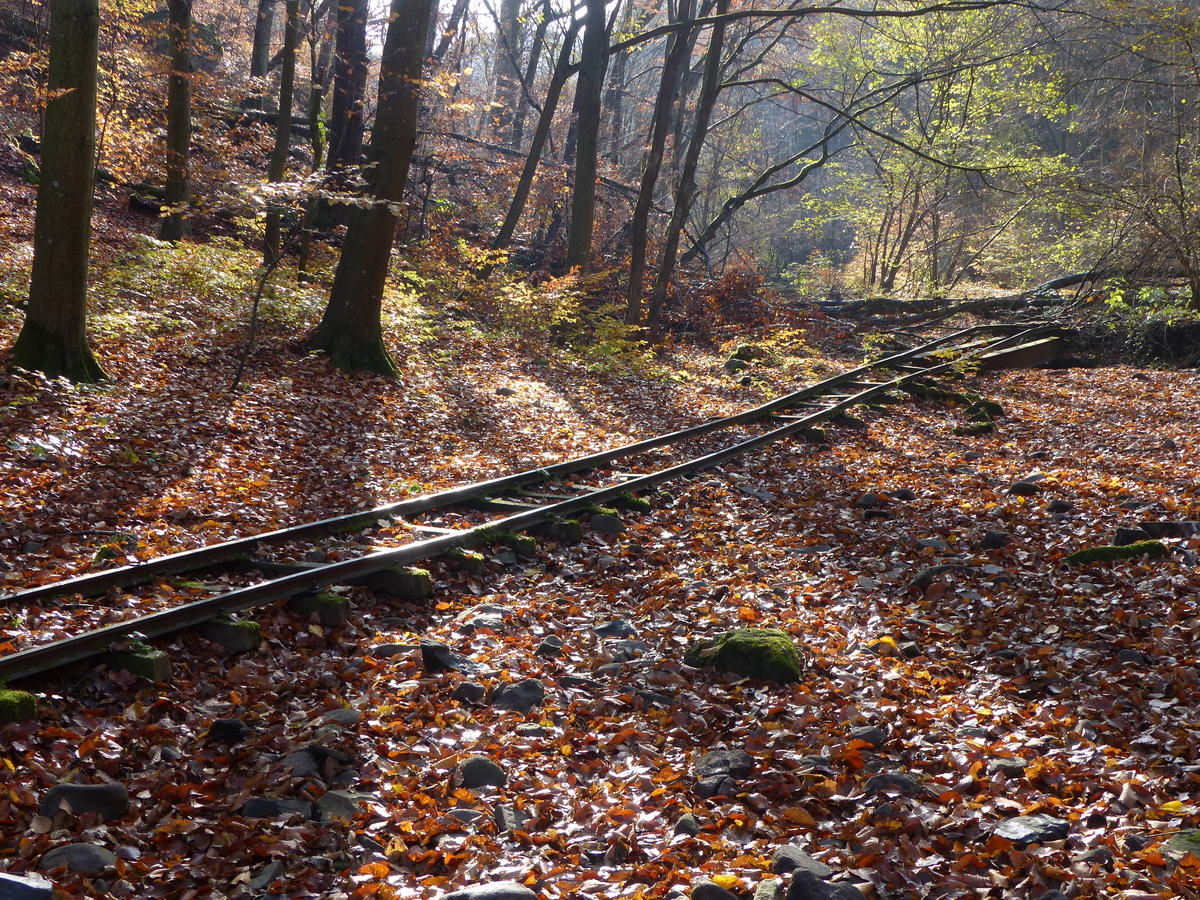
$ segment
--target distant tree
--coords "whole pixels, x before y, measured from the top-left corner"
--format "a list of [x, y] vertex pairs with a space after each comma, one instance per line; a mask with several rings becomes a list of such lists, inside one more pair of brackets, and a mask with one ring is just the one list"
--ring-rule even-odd
[[377, 110], [370, 151], [369, 185], [365, 205], [354, 207], [330, 295], [321, 323], [310, 339], [310, 347], [326, 352], [335, 366], [346, 370], [395, 375], [395, 368], [383, 342], [381, 318], [382, 300], [398, 218], [398, 207], [402, 199], [417, 138], [417, 121], [426, 32], [433, 0], [392, 0], [389, 24], [382, 55]]
[[13, 365], [80, 382], [97, 382], [106, 376], [93, 355], [86, 337], [86, 300], [95, 164], [99, 10], [98, 0], [52, 0], [50, 10], [50, 47], [42, 146], [42, 168], [35, 219], [32, 273], [25, 320], [13, 349]]
[[192, 60], [190, 47], [192, 0], [168, 0], [168, 22], [171, 71], [168, 80], [165, 200], [168, 212], [161, 225], [160, 236], [163, 240], [177, 241], [189, 232], [190, 169]]
[[[268, 180], [274, 184], [284, 180], [290, 147], [297, 50], [300, 35], [299, 0], [287, 0], [284, 51], [280, 84], [279, 109], [276, 125], [275, 143], [269, 166]], [[264, 264], [270, 266], [277, 262], [281, 249], [281, 214], [277, 208], [268, 212], [264, 245]]]
[[[250, 61], [250, 77], [256, 79], [264, 79], [268, 76], [271, 55], [270, 51], [271, 39], [274, 28], [275, 5], [278, 0], [257, 0], [256, 15]], [[246, 105], [251, 108], [260, 108], [262, 104], [262, 96], [256, 94], [247, 99]]]
[[363, 107], [368, 65], [367, 22], [369, 11], [367, 0], [338, 0], [332, 106], [329, 123], [329, 140], [327, 167], [330, 173], [342, 167], [357, 165], [361, 156], [364, 130]]

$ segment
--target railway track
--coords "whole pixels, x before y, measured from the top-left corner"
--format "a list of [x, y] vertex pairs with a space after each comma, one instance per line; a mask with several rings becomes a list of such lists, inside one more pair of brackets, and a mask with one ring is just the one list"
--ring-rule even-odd
[[[542, 526], [565, 527], [570, 515], [615, 504], [629, 506], [639, 493], [805, 432], [924, 378], [945, 373], [969, 359], [988, 361], [1003, 351], [1026, 363], [1037, 356], [1044, 343], [1065, 333], [1061, 327], [1043, 322], [975, 326], [856, 368], [739, 413], [575, 459], [356, 512], [156, 558], [142, 563], [90, 573], [30, 588], [0, 598], [0, 607], [19, 608], [64, 595], [94, 596], [153, 582], [158, 579], [225, 566], [263, 574], [262, 580], [204, 598], [0, 656], [0, 683], [24, 681], [85, 660], [103, 659], [123, 642], [166, 637], [266, 604], [306, 596], [332, 585], [368, 583], [390, 573], [392, 585], [418, 576], [403, 567], [453, 551], [479, 546]], [[313, 564], [282, 564], [254, 557], [263, 547], [309, 541], [374, 525], [398, 525], [415, 539], [401, 545], [380, 545], [349, 559]], [[647, 472], [617, 471], [611, 465], [619, 460], [636, 465], [637, 458], [703, 437], [763, 425], [761, 432]], [[451, 529], [417, 521], [430, 513], [453, 513], [467, 522]], [[565, 483], [565, 478], [587, 474], [595, 484]], [[529, 491], [538, 484], [556, 487], [561, 493]], [[475, 523], [471, 516], [488, 512], [500, 514]]]

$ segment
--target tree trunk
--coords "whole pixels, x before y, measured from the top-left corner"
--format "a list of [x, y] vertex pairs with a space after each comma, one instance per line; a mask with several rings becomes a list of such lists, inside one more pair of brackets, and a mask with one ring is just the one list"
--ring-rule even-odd
[[[537, 70], [541, 57], [541, 50], [552, 15], [552, 11], [549, 0], [544, 0], [540, 17], [532, 39], [523, 82], [532, 90], [536, 80]], [[523, 91], [522, 95], [518, 98], [513, 120], [510, 144], [513, 149], [520, 150], [523, 143], [524, 129], [530, 103]]]
[[527, 157], [505, 219], [492, 244], [494, 248], [505, 248], [510, 244], [524, 210], [539, 163], [547, 141], [563, 88], [569, 76], [571, 55], [580, 23], [572, 22], [568, 27], [543, 104], [542, 112], [535, 130]]
[[[626, 300], [626, 323], [634, 325], [642, 324], [642, 296], [648, 238], [649, 219], [668, 134], [672, 124], [671, 111], [678, 92], [680, 80], [687, 65], [690, 46], [687, 31], [674, 32], [669, 40], [652, 118], [651, 135], [639, 191], [630, 225], [630, 272]], [[691, 16], [691, 0], [681, 0], [678, 9], [678, 21], [687, 21]]]
[[[684, 160], [671, 217], [664, 239], [659, 268], [651, 299], [647, 323], [652, 334], [658, 331], [668, 288], [675, 269], [679, 246], [684, 227], [689, 216], [696, 189], [696, 174], [701, 153], [719, 92], [725, 24], [719, 21], [713, 28], [706, 56], [701, 89], [691, 137]], [[729, 0], [717, 0], [716, 15], [720, 16], [728, 12]]]
[[459, 32], [461, 22], [466, 12], [469, 0], [457, 0], [435, 49], [432, 55], [434, 60], [440, 62], [445, 56], [454, 38]]
[[169, 213], [161, 222], [160, 239], [176, 242], [189, 232], [191, 108], [191, 81], [193, 72], [190, 49], [191, 15], [192, 0], [168, 0], [170, 56], [171, 69], [168, 82], [165, 202]]
[[[629, 51], [619, 51], [614, 60], [609, 80], [605, 103], [610, 112], [610, 127], [609, 148], [605, 157], [614, 165], [620, 166], [620, 154], [624, 130], [624, 102], [626, 91], [627, 63]], [[626, 34], [631, 31], [633, 19], [633, 0], [626, 0], [621, 19], [620, 34]]]
[[80, 382], [95, 382], [107, 377], [89, 348], [86, 333], [86, 299], [94, 178], [99, 11], [98, 0], [52, 0], [50, 11], [50, 42], [46, 104], [41, 147], [42, 171], [35, 216], [32, 274], [25, 319], [13, 350], [13, 365]]
[[[256, 17], [250, 61], [250, 78], [265, 79], [269, 73], [271, 39], [274, 28], [275, 0], [258, 0]], [[257, 109], [262, 107], [262, 96], [257, 94], [247, 99], [246, 107]]]
[[[297, 51], [300, 35], [299, 7], [301, 0], [287, 0], [284, 51], [280, 81], [279, 111], [276, 126], [275, 142], [268, 172], [268, 182], [278, 183], [284, 180], [290, 148], [293, 99]], [[279, 261], [281, 250], [281, 212], [275, 208], [268, 211], [264, 244], [264, 265], [271, 266]]]
[[497, 27], [493, 73], [495, 83], [494, 102], [489, 112], [490, 130], [494, 141], [504, 144], [511, 136], [511, 128], [520, 90], [519, 59], [521, 27], [520, 18], [520, 0], [501, 0]]
[[576, 93], [577, 119], [576, 154], [570, 225], [566, 258], [567, 267], [586, 271], [589, 261], [594, 225], [602, 92], [607, 59], [606, 0], [586, 0], [584, 32]]
[[339, 0], [337, 8], [337, 26], [333, 97], [329, 128], [328, 171], [358, 164], [361, 158], [364, 129], [363, 107], [368, 65], [367, 37], [366, 32], [369, 7], [367, 0]]
[[370, 371], [393, 376], [396, 370], [383, 341], [381, 322], [382, 301], [397, 222], [397, 208], [403, 196], [416, 139], [424, 40], [433, 0], [392, 0], [391, 15], [381, 63], [378, 108], [371, 147], [370, 206], [354, 208], [327, 306], [321, 322], [310, 340], [310, 347], [325, 351], [335, 366], [352, 371]]

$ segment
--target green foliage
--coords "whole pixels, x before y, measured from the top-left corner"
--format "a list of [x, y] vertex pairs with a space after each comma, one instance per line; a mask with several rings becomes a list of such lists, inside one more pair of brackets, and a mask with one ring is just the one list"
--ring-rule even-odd
[[1079, 550], [1065, 557], [1064, 562], [1070, 565], [1081, 565], [1098, 562], [1109, 562], [1144, 556], [1157, 559], [1169, 556], [1169, 549], [1159, 540], [1146, 540], [1124, 545], [1106, 545]]

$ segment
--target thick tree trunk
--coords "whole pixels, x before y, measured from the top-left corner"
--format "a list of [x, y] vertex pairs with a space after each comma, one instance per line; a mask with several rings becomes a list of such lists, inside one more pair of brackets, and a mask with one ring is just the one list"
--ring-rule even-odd
[[331, 172], [344, 167], [357, 165], [361, 158], [364, 128], [363, 107], [368, 65], [368, 56], [366, 31], [369, 8], [368, 0], [339, 0], [337, 8], [337, 26], [332, 107], [329, 126], [329, 147], [326, 168]]
[[[268, 75], [271, 55], [270, 45], [274, 27], [275, 6], [276, 0], [258, 0], [254, 32], [250, 60], [250, 78], [265, 79]], [[256, 95], [247, 99], [246, 106], [254, 109], [262, 108], [262, 95]]]
[[[639, 191], [630, 225], [630, 272], [626, 300], [626, 323], [634, 325], [642, 324], [642, 297], [648, 239], [649, 219], [668, 134], [672, 124], [671, 110], [679, 91], [680, 80], [687, 65], [690, 45], [687, 31], [672, 33], [666, 53], [653, 114], [650, 140]], [[691, 0], [681, 0], [678, 12], [680, 21], [687, 21], [691, 16]]]
[[86, 299], [94, 178], [99, 11], [98, 0], [52, 0], [50, 11], [50, 43], [46, 105], [41, 147], [42, 169], [35, 217], [32, 274], [25, 320], [13, 350], [13, 365], [80, 382], [97, 382], [106, 376], [89, 348], [86, 333]]
[[580, 25], [574, 22], [568, 27], [544, 101], [541, 114], [533, 136], [528, 154], [505, 219], [493, 243], [494, 248], [505, 248], [510, 244], [524, 210], [538, 166], [546, 144], [563, 88], [569, 76], [571, 54]]
[[[268, 180], [274, 184], [284, 181], [290, 146], [293, 100], [296, 66], [297, 48], [300, 36], [299, 0], [287, 0], [284, 51], [280, 81], [279, 112], [276, 124], [275, 142], [268, 172]], [[268, 211], [264, 244], [264, 265], [271, 266], [278, 262], [281, 251], [281, 213], [277, 208]]]
[[[711, 117], [719, 92], [725, 24], [719, 21], [713, 28], [706, 56], [701, 91], [698, 101], [693, 129], [684, 160], [671, 217], [664, 239], [659, 268], [649, 307], [648, 325], [652, 333], [657, 333], [669, 285], [674, 272], [681, 238], [696, 192], [696, 175], [703, 146], [711, 121]], [[720, 16], [729, 11], [729, 0], [717, 0], [716, 15]]]
[[160, 236], [163, 240], [177, 241], [189, 233], [189, 229], [191, 110], [191, 81], [193, 71], [190, 48], [192, 0], [168, 0], [170, 56], [171, 69], [168, 82], [165, 201], [168, 212], [161, 225]]
[[567, 267], [586, 271], [589, 262], [594, 226], [602, 93], [607, 57], [606, 0], [586, 0], [584, 32], [576, 92], [577, 130], [570, 230], [568, 235], [566, 261]]
[[433, 0], [392, 0], [391, 15], [381, 63], [378, 108], [371, 147], [370, 206], [354, 208], [327, 306], [321, 322], [310, 340], [310, 347], [327, 352], [333, 364], [342, 369], [394, 375], [396, 370], [383, 342], [381, 322], [382, 300], [398, 218], [396, 208], [402, 200], [417, 136], [417, 123], [425, 34]]

